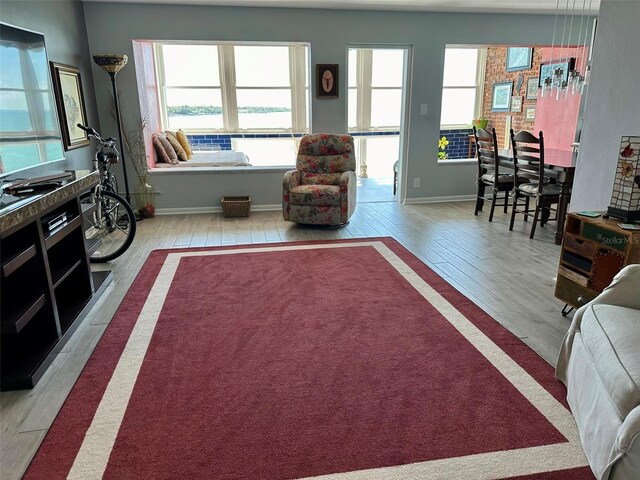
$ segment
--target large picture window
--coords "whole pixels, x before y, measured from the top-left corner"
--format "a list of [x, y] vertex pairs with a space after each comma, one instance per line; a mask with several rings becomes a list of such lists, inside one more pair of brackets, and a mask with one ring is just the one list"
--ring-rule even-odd
[[486, 59], [486, 50], [475, 48], [446, 47], [445, 55], [442, 103], [440, 124], [442, 128], [469, 127], [481, 110], [482, 94], [484, 79], [484, 67]]
[[155, 46], [160, 105], [163, 127], [171, 129], [181, 128], [191, 132], [245, 133], [249, 132], [308, 133], [309, 123], [308, 101], [309, 89], [308, 45], [298, 43], [285, 44], [211, 43], [193, 43], [157, 42]]

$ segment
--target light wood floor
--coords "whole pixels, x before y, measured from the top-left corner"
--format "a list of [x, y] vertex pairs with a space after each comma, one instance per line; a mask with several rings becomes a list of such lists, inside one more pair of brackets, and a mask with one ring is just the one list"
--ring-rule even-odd
[[137, 235], [131, 249], [110, 265], [114, 273], [114, 280], [34, 390], [0, 393], [1, 433], [0, 477], [4, 480], [19, 478], [25, 470], [87, 360], [150, 251], [159, 248], [229, 245], [304, 240], [318, 240], [378, 236], [392, 236], [531, 347], [550, 363], [554, 363], [561, 340], [570, 322], [559, 314], [563, 304], [554, 298], [554, 280], [560, 249], [553, 242], [554, 223], [539, 229], [533, 242], [527, 237], [530, 224], [517, 220], [514, 232], [507, 232], [508, 216], [498, 212], [492, 224], [487, 222], [487, 211], [475, 218], [471, 202], [406, 206], [390, 203], [360, 203], [351, 222], [343, 229], [329, 230], [298, 226], [281, 220], [281, 212], [256, 212], [246, 219], [225, 219], [219, 214], [165, 216], [139, 222]]

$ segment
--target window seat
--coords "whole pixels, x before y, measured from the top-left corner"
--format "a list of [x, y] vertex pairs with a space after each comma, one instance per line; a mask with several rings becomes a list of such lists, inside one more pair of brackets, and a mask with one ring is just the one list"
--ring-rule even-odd
[[187, 161], [181, 161], [177, 164], [172, 164], [157, 162], [153, 168], [158, 169], [188, 168], [195, 167], [237, 167], [252, 166], [247, 155], [242, 152], [230, 150], [218, 150], [216, 151], [194, 151], [191, 159]]

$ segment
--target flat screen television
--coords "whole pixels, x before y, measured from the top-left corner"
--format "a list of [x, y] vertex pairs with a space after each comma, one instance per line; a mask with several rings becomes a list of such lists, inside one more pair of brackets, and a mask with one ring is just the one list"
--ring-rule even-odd
[[5, 177], [16, 172], [52, 162], [64, 160], [64, 154], [45, 45], [45, 39], [43, 34], [0, 23], [0, 177]]

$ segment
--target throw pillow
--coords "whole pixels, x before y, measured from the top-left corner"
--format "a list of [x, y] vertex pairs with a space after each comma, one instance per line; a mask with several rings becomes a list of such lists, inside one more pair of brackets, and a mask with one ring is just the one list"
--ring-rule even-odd
[[[152, 137], [152, 141], [154, 145], [156, 152], [158, 156], [158, 161], [165, 163], [174, 164], [178, 164], [177, 156], [170, 144], [165, 138], [155, 133]], [[169, 147], [170, 151], [167, 150], [167, 146]]]
[[166, 131], [166, 138], [169, 142], [177, 154], [178, 160], [183, 161], [187, 161], [188, 159], [186, 152], [180, 143], [174, 135], [170, 131]]
[[177, 139], [180, 143], [185, 151], [188, 159], [192, 159], [192, 150], [191, 148], [188, 140], [182, 129], [179, 129], [176, 133], [176, 135], [175, 135]]

